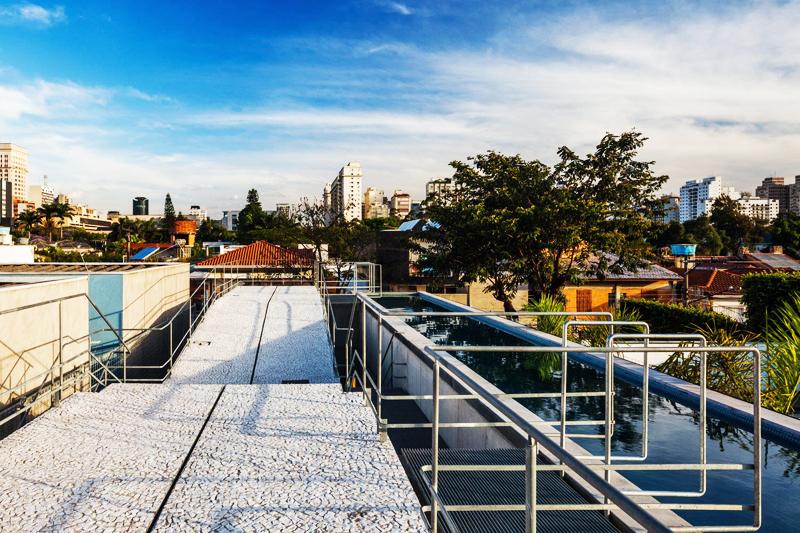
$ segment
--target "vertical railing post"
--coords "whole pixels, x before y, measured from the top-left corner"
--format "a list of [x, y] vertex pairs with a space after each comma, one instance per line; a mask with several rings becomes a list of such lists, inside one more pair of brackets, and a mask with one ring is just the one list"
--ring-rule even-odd
[[[59, 334], [58, 347], [58, 358], [57, 358], [59, 370], [58, 371], [59, 376], [58, 381], [58, 389], [54, 391], [54, 395], [51, 400], [56, 407], [60, 404], [63, 386], [63, 300], [58, 300], [58, 330]], [[52, 375], [51, 377], [51, 389], [52, 385]]]
[[[604, 456], [606, 465], [611, 465], [612, 440], [613, 432], [612, 428], [613, 412], [613, 402], [612, 398], [613, 392], [613, 359], [612, 354], [609, 350], [606, 354], [605, 399], [605, 429], [606, 433], [604, 441]], [[605, 481], [610, 483], [612, 473], [610, 468], [606, 468], [604, 474]], [[603, 498], [606, 505], [610, 502], [607, 496]], [[610, 511], [605, 511], [606, 516], [610, 516]]]
[[439, 441], [439, 426], [440, 366], [439, 357], [437, 353], [434, 358], [433, 379], [432, 409], [431, 458], [431, 485], [432, 489], [431, 502], [431, 529], [433, 533], [437, 533], [438, 529], [438, 504], [437, 500], [438, 486]]
[[169, 376], [171, 376], [173, 365], [173, 359], [174, 355], [173, 346], [173, 319], [169, 323], [169, 327], [168, 331], [169, 337], [169, 351], [170, 355], [169, 360]]
[[362, 332], [361, 339], [361, 349], [362, 379], [361, 379], [364, 397], [366, 403], [369, 390], [366, 378], [367, 371], [366, 342], [366, 306], [364, 301], [362, 301], [361, 310], [361, 328]]
[[537, 513], [536, 509], [537, 489], [537, 470], [536, 466], [538, 453], [538, 443], [529, 435], [526, 450], [526, 485], [525, 489], [526, 499], [526, 517], [525, 521], [526, 533], [535, 533], [537, 529]]
[[379, 436], [381, 441], [385, 441], [388, 436], [382, 416], [382, 406], [383, 358], [382, 335], [382, 317], [379, 317], [378, 324], [378, 339], [377, 364], [377, 373], [376, 377], [377, 381], [377, 405], [376, 409], [378, 421]]
[[191, 291], [188, 300], [188, 333], [187, 340], [190, 341], [192, 336], [192, 296]]
[[[568, 372], [568, 355], [566, 349], [568, 343], [568, 334], [569, 322], [567, 319], [562, 328], [562, 345], [565, 349], [562, 353], [562, 367], [560, 405], [560, 445], [562, 449], [566, 448], [566, 425], [567, 402], [568, 380], [567, 376]], [[563, 469], [560, 473], [562, 477], [566, 474]], [[563, 465], [563, 460], [558, 463]]]

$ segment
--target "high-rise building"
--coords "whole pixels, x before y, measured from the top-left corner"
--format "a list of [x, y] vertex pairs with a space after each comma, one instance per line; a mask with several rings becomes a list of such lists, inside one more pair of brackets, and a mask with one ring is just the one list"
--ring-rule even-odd
[[392, 215], [401, 219], [406, 217], [410, 212], [412, 203], [410, 194], [404, 192], [400, 190], [395, 190], [390, 202], [390, 210]]
[[733, 200], [739, 200], [740, 194], [732, 187], [724, 187], [722, 184], [722, 178], [717, 176], [712, 176], [699, 180], [691, 180], [686, 182], [680, 189], [680, 222], [685, 222], [710, 213], [711, 207], [715, 199], [725, 194]]
[[447, 203], [449, 199], [450, 194], [456, 190], [456, 182], [451, 178], [439, 178], [431, 180], [426, 183], [426, 194], [425, 203], [430, 204], [436, 197], [437, 201]]
[[784, 177], [775, 176], [766, 178], [761, 183], [755, 190], [756, 196], [772, 200], [777, 200], [779, 203], [779, 213], [782, 214], [790, 211], [790, 203], [793, 186], [785, 183]]
[[207, 210], [201, 209], [200, 205], [191, 205], [189, 211], [189, 218], [201, 222], [208, 218], [207, 214]]
[[69, 196], [65, 194], [61, 193], [59, 193], [55, 199], [56, 202], [62, 204], [70, 204], [71, 202]]
[[372, 187], [368, 187], [364, 194], [362, 210], [362, 215], [363, 219], [368, 219], [387, 218], [391, 214], [383, 191]]
[[334, 215], [343, 217], [347, 221], [360, 220], [362, 217], [362, 195], [361, 191], [362, 171], [360, 162], [348, 162], [339, 172], [330, 185], [330, 208]]
[[789, 211], [795, 214], [800, 215], [800, 174], [795, 177], [795, 183], [789, 185], [790, 189], [790, 202]]
[[132, 215], [149, 215], [149, 202], [148, 198], [144, 197], [134, 197], [132, 204]]
[[55, 191], [53, 187], [48, 184], [48, 177], [43, 175], [43, 181], [41, 185], [31, 185], [28, 190], [28, 201], [38, 208], [44, 205], [53, 203], [55, 199]]
[[673, 221], [680, 221], [680, 197], [673, 195], [665, 195], [661, 199], [663, 204], [662, 206], [663, 212], [657, 219], [660, 223], [668, 224]]
[[27, 200], [28, 196], [27, 180], [28, 170], [28, 154], [23, 148], [12, 143], [0, 143], [0, 178], [7, 178], [12, 184], [13, 197], [23, 200]]
[[739, 198], [737, 202], [740, 212], [755, 220], [760, 220], [768, 223], [773, 221], [778, 217], [780, 212], [779, 201], [775, 199], [752, 197]]
[[237, 229], [238, 225], [239, 210], [227, 210], [223, 212], [223, 216], [221, 220], [222, 225], [229, 231], [233, 231]]
[[10, 226], [14, 215], [13, 210], [13, 182], [8, 178], [0, 176], [0, 225]]

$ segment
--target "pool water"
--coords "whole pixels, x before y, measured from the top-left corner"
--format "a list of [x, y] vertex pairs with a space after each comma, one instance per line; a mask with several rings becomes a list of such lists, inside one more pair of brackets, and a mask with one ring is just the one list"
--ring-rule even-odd
[[[786, 532], [800, 530], [800, 451], [762, 437], [762, 498], [762, 532]], [[560, 392], [560, 353], [544, 358], [540, 354], [460, 352], [452, 354], [505, 392]], [[649, 409], [649, 446], [647, 463], [699, 463], [699, 419], [697, 411], [663, 396], [651, 393]], [[527, 342], [468, 317], [414, 317], [406, 319], [411, 326], [437, 344], [462, 345], [523, 345]], [[642, 394], [640, 386], [615, 379], [615, 429], [611, 448], [615, 455], [639, 455], [642, 448]], [[750, 430], [709, 415], [707, 425], [707, 462], [712, 463], [752, 463], [753, 438]], [[753, 504], [753, 471], [708, 472], [707, 495], [700, 498], [658, 498], [663, 502]], [[696, 491], [699, 487], [699, 474], [695, 472], [626, 472], [625, 476], [644, 490], [667, 490]], [[603, 372], [570, 359], [568, 366], [568, 389], [572, 391], [601, 391], [604, 386]], [[752, 523], [752, 512], [680, 511], [681, 515], [695, 525], [728, 525]], [[599, 397], [568, 398], [567, 420], [602, 420], [604, 416], [604, 397]], [[416, 297], [384, 297], [375, 300], [387, 309], [413, 311], [442, 311], [440, 307]], [[560, 398], [517, 400], [541, 418], [548, 420], [560, 420]], [[603, 439], [574, 439], [592, 454], [603, 455]], [[568, 433], [603, 433], [603, 426], [568, 426]]]

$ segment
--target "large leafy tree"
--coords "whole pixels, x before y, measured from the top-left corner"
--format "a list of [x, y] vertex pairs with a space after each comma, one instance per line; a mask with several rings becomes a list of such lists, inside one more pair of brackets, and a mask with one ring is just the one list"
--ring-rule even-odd
[[786, 248], [788, 252], [792, 253], [796, 255], [800, 252], [800, 215], [792, 213], [787, 213], [782, 215], [774, 221], [771, 227], [772, 237], [773, 242]]
[[449, 271], [465, 281], [477, 279], [488, 282], [490, 291], [509, 308], [517, 282], [526, 280], [533, 299], [542, 295], [559, 296], [566, 283], [578, 283], [587, 276], [602, 276], [642, 267], [651, 251], [644, 238], [650, 234], [654, 216], [661, 207], [655, 194], [668, 178], [652, 172], [652, 162], [638, 160], [638, 153], [646, 139], [638, 132], [627, 132], [620, 135], [606, 134], [592, 154], [582, 157], [565, 146], [558, 150], [559, 162], [552, 168], [538, 161], [526, 161], [518, 155], [509, 156], [492, 151], [469, 158], [467, 162], [455, 161], [453, 178], [459, 185], [458, 194], [429, 208], [429, 216], [441, 226], [423, 238], [428, 244], [425, 262]]
[[738, 209], [738, 203], [727, 195], [722, 195], [716, 199], [712, 205], [710, 217], [710, 221], [721, 237], [723, 245], [723, 252], [729, 254], [735, 254], [739, 248], [749, 240], [756, 227], [752, 219]]
[[719, 255], [724, 246], [722, 238], [716, 228], [712, 225], [708, 216], [704, 215], [695, 219], [686, 221], [683, 225], [684, 229], [683, 241], [689, 243], [697, 244], [697, 253], [701, 255]]

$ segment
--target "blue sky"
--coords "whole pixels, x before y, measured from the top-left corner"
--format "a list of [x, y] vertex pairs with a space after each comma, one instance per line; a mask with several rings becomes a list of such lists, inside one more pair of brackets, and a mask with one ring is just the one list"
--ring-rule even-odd
[[748, 191], [765, 175], [800, 175], [800, 2], [515, 2], [346, 0], [334, 2], [0, 2], [0, 139], [19, 143], [30, 151], [31, 184], [47, 174], [52, 184], [78, 201], [103, 209], [130, 210], [130, 197], [145, 194], [156, 207], [169, 191], [182, 211], [197, 202], [215, 214], [241, 205], [247, 188], [258, 187], [266, 206], [320, 195], [322, 187], [347, 160], [362, 161], [366, 186], [405, 189], [420, 198], [426, 179], [449, 174], [448, 162], [491, 148], [551, 162], [560, 144], [587, 152], [605, 132], [637, 128], [651, 138], [643, 156], [657, 160], [657, 170], [673, 177], [666, 190], [674, 192], [684, 179], [716, 174]]

